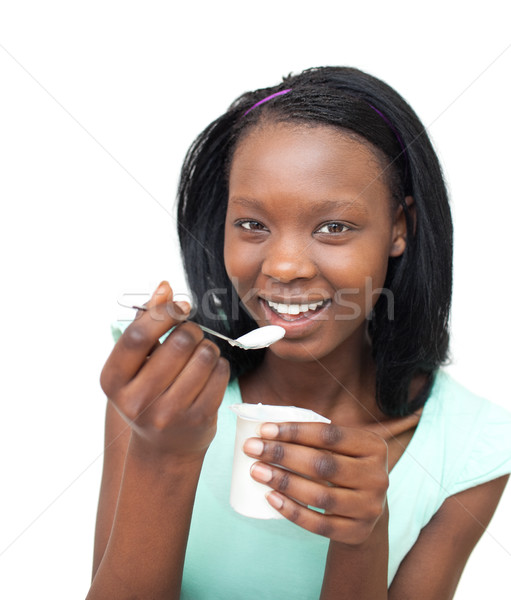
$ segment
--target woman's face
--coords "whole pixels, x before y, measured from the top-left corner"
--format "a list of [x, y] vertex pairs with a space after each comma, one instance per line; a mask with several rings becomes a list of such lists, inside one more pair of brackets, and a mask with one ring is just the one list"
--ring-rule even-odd
[[318, 359], [329, 354], [349, 340], [359, 344], [365, 336], [366, 321], [383, 287], [389, 256], [401, 255], [405, 246], [405, 224], [401, 210], [395, 210], [380, 162], [370, 148], [332, 127], [277, 123], [257, 127], [241, 140], [234, 153], [229, 179], [229, 196], [225, 227], [224, 259], [227, 272], [245, 307], [260, 326], [274, 324], [286, 328], [286, 337], [271, 347], [271, 351], [284, 358], [299, 360]]

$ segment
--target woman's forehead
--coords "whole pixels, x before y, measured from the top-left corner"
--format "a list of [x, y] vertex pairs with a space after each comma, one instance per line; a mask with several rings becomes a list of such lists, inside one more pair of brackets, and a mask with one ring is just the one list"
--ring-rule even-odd
[[320, 125], [311, 127], [306, 125], [282, 123], [276, 123], [255, 128], [242, 139], [234, 154], [229, 177], [229, 188], [230, 196], [256, 196], [264, 193], [269, 189], [299, 189], [328, 201], [329, 196], [338, 196], [339, 192], [356, 196], [371, 187], [378, 187], [377, 193], [388, 192], [386, 183], [385, 168], [367, 145], [333, 127]]

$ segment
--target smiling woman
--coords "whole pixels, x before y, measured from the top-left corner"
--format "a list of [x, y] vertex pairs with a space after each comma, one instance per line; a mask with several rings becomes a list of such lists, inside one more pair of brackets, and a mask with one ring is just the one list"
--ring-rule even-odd
[[[229, 176], [229, 199], [226, 216], [224, 258], [227, 273], [242, 301], [258, 325], [269, 324], [280, 325], [286, 329], [286, 336], [272, 351], [279, 356], [309, 361], [311, 355], [320, 360], [337, 349], [340, 353], [333, 361], [348, 365], [343, 357], [360, 353], [366, 338], [366, 321], [377, 299], [376, 295], [365, 296], [370, 280], [372, 289], [384, 287], [389, 257], [399, 257], [405, 249], [406, 224], [402, 207], [396, 207], [382, 174], [382, 168], [367, 145], [348, 137], [332, 127], [320, 126], [313, 127], [271, 123], [261, 125], [246, 135], [234, 153]], [[344, 290], [350, 290], [350, 307], [340, 301]]]
[[[384, 281], [373, 277], [336, 290], [339, 310], [344, 306], [349, 317], [360, 316], [375, 302], [368, 325], [376, 371], [377, 402], [387, 415], [409, 414], [422, 406], [431, 387], [435, 369], [446, 359], [448, 346], [448, 324], [452, 284], [452, 222], [440, 165], [422, 125], [406, 102], [388, 85], [354, 69], [312, 69], [283, 81], [282, 85], [242, 95], [227, 113], [211, 124], [192, 146], [183, 167], [180, 192], [179, 231], [190, 285], [199, 298], [206, 298], [211, 287], [219, 290], [220, 313], [237, 317], [231, 321], [217, 322], [217, 327], [241, 334], [256, 325], [245, 302], [239, 303], [232, 283], [218, 257], [224, 245], [226, 207], [242, 204], [260, 209], [267, 179], [255, 177], [255, 169], [266, 169], [280, 188], [291, 179], [302, 182], [300, 211], [304, 211], [304, 200], [324, 203], [323, 221], [315, 219], [314, 240], [354, 237], [344, 250], [351, 261], [364, 261], [364, 257], [349, 250], [376, 232], [369, 230], [360, 235], [354, 223], [350, 231], [334, 236], [317, 231], [331, 221], [331, 201], [339, 212], [342, 203], [352, 211], [376, 210], [368, 205], [369, 187], [361, 197], [362, 188], [369, 185], [372, 195], [383, 194], [387, 200], [377, 207], [394, 226], [398, 245], [381, 256]], [[230, 359], [232, 378], [256, 366], [263, 354], [246, 357], [222, 347], [223, 354]], [[289, 138], [293, 138], [294, 151], [285, 153], [274, 132], [278, 127]], [[247, 137], [254, 141], [251, 153], [259, 153], [257, 166], [243, 162]], [[212, 327], [212, 311], [199, 310], [198, 319]], [[345, 149], [342, 157], [329, 156], [333, 140]], [[290, 212], [295, 228], [301, 213], [303, 222], [309, 219], [294, 206]], [[355, 297], [369, 287], [364, 311]], [[309, 268], [302, 247], [294, 248], [304, 268]], [[273, 198], [274, 205], [291, 199], [291, 188], [281, 197]], [[242, 175], [252, 188], [243, 191], [236, 183]], [[334, 188], [344, 176], [342, 198]], [[345, 163], [351, 148], [350, 175]], [[292, 91], [275, 97], [275, 92], [283, 89]], [[257, 218], [253, 226], [265, 234]], [[303, 171], [318, 169], [305, 179]], [[322, 289], [313, 300], [324, 298]], [[327, 195], [307, 197], [307, 192]], [[232, 172], [239, 161], [241, 172]], [[350, 228], [346, 216], [340, 222]], [[319, 244], [324, 253], [329, 243]], [[257, 110], [244, 109], [257, 104]], [[203, 215], [199, 224], [195, 214]]]
[[[401, 97], [384, 83], [353, 68], [316, 68], [286, 79], [281, 85], [244, 94], [200, 135], [185, 159], [179, 191], [179, 235], [190, 286], [199, 301], [195, 320], [235, 338], [258, 326], [279, 325], [287, 333], [267, 349], [248, 353], [221, 341], [216, 346], [192, 321], [178, 325], [171, 287], [163, 281], [147, 306], [121, 336], [102, 370], [101, 384], [108, 397], [105, 462], [96, 536], [94, 578], [89, 598], [272, 599], [276, 598], [370, 600], [448, 600], [452, 597], [467, 558], [492, 517], [511, 470], [511, 415], [469, 392], [441, 371], [448, 351], [448, 326], [452, 281], [452, 223], [439, 163], [420, 121]], [[248, 439], [243, 450], [254, 462], [250, 476], [268, 487], [267, 502], [285, 519], [256, 522], [231, 510], [228, 501], [235, 426], [230, 403], [292, 405], [316, 411], [332, 422], [262, 424], [258, 437]]]

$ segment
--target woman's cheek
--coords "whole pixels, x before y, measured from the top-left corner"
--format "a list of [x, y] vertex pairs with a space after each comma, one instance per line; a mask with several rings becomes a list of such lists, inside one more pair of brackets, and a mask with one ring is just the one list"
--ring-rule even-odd
[[227, 238], [224, 248], [224, 262], [227, 274], [238, 294], [241, 298], [250, 288], [254, 286], [260, 271], [260, 259], [255, 245], [233, 243]]
[[323, 269], [323, 274], [336, 290], [333, 300], [333, 305], [336, 320], [357, 320], [369, 316], [382, 290], [385, 280], [387, 269], [387, 263], [380, 255], [376, 255], [370, 252], [349, 252], [341, 256], [333, 257], [329, 262], [328, 269]]

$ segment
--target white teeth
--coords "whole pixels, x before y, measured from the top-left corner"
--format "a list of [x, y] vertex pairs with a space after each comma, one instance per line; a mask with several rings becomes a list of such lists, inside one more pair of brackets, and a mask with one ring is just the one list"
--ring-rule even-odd
[[307, 304], [286, 304], [273, 302], [268, 300], [268, 305], [274, 310], [279, 313], [283, 314], [287, 314], [296, 315], [309, 311], [314, 311], [318, 307], [323, 305], [325, 301], [323, 300], [319, 302], [315, 303]]

